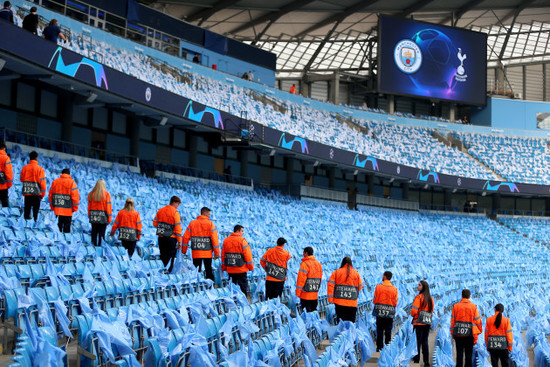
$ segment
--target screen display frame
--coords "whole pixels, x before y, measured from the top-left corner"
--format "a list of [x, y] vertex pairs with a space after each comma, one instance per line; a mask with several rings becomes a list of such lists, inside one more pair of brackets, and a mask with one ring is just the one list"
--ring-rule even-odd
[[382, 26], [382, 22], [384, 18], [388, 18], [406, 22], [423, 24], [439, 28], [451, 29], [454, 32], [458, 32], [473, 33], [484, 36], [485, 40], [485, 56], [487, 53], [487, 44], [488, 34], [486, 33], [473, 31], [465, 29], [430, 23], [429, 22], [413, 20], [389, 15], [380, 14], [378, 17], [378, 34], [377, 57], [378, 62], [377, 85], [377, 92], [390, 95], [413, 97], [425, 99], [432, 101], [444, 101], [459, 104], [483, 107], [487, 105], [487, 60], [486, 55], [483, 70], [483, 81], [482, 85], [484, 90], [483, 95], [484, 96], [483, 101], [478, 101], [462, 99], [448, 99], [443, 97], [400, 92], [396, 90], [387, 89], [383, 89], [381, 81], [383, 79], [385, 71], [382, 56], [383, 37]]

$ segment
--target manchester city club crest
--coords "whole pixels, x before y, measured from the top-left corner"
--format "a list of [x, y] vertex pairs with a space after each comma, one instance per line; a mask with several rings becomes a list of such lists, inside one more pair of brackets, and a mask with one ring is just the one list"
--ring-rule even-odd
[[412, 74], [418, 70], [422, 64], [422, 53], [418, 45], [414, 42], [410, 40], [406, 39], [398, 42], [394, 50], [394, 59], [397, 67], [402, 71], [408, 74]]

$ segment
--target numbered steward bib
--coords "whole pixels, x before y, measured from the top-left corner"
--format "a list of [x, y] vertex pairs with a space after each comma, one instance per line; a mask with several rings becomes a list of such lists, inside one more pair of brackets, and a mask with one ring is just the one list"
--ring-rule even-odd
[[432, 323], [432, 313], [427, 311], [420, 311], [418, 315], [417, 322], [418, 323], [425, 325], [431, 325]]
[[506, 350], [507, 348], [508, 342], [506, 336], [498, 335], [489, 335], [488, 338], [487, 349], [492, 350]]
[[131, 241], [133, 242], [137, 241], [138, 233], [137, 229], [133, 228], [125, 227], [120, 227], [119, 230], [119, 237], [118, 235], [119, 240], [124, 241]]
[[225, 253], [225, 257], [224, 260], [225, 266], [230, 267], [240, 267], [244, 265], [244, 258], [243, 254], [239, 253]]
[[389, 318], [393, 319], [395, 316], [396, 310], [395, 306], [383, 304], [375, 304], [374, 307], [373, 312], [373, 316], [383, 318]]
[[202, 237], [194, 236], [192, 237], [191, 238], [191, 249], [193, 250], [204, 251], [208, 251], [213, 249], [212, 245], [212, 241], [210, 237]]
[[303, 288], [302, 289], [303, 292], [318, 292], [321, 284], [321, 278], [307, 278], [307, 279]]
[[266, 262], [266, 265], [265, 270], [267, 275], [272, 277], [278, 280], [284, 281], [286, 278], [287, 269], [270, 262]]
[[37, 196], [41, 194], [41, 188], [38, 182], [27, 181], [22, 183], [22, 194], [25, 195], [33, 195]]
[[108, 222], [108, 217], [106, 212], [101, 210], [90, 210], [89, 218], [89, 222], [93, 224], [107, 224]]
[[465, 322], [457, 321], [455, 324], [453, 331], [453, 336], [466, 337], [473, 336], [473, 324], [469, 322]]
[[358, 296], [358, 294], [357, 287], [349, 285], [345, 285], [337, 284], [334, 289], [334, 298], [350, 300], [357, 300]]
[[157, 230], [156, 232], [157, 236], [171, 237], [173, 235], [174, 225], [172, 224], [167, 223], [163, 222], [158, 222], [157, 226]]
[[57, 193], [52, 195], [53, 204], [52, 202], [53, 207], [59, 208], [72, 209], [72, 200], [70, 195], [66, 194], [57, 194]]

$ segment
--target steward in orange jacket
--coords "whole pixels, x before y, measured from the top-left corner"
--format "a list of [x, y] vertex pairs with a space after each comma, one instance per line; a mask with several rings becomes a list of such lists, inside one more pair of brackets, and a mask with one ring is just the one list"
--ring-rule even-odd
[[63, 169], [61, 176], [57, 179], [53, 181], [49, 191], [49, 201], [51, 209], [58, 218], [58, 226], [61, 232], [70, 233], [72, 217], [73, 213], [78, 210], [79, 202], [80, 198], [79, 191], [75, 182], [71, 177], [69, 169]]
[[12, 187], [13, 183], [13, 170], [11, 161], [10, 157], [6, 154], [6, 145], [4, 142], [0, 142], [0, 201], [3, 207], [9, 207], [8, 194], [8, 189]]
[[110, 193], [106, 189], [106, 184], [104, 180], [98, 180], [94, 188], [88, 195], [88, 213], [89, 221], [91, 224], [92, 229], [91, 234], [92, 243], [96, 246], [100, 246], [102, 239], [104, 240], [107, 225], [112, 221], [112, 206]]
[[41, 201], [44, 197], [46, 193], [46, 188], [47, 186], [44, 169], [40, 166], [39, 166], [37, 161], [38, 153], [34, 151], [29, 154], [30, 162], [23, 167], [20, 174], [20, 180], [22, 184], [22, 193], [25, 202], [24, 209], [24, 218], [29, 221], [31, 218], [30, 214], [32, 209], [35, 222], [38, 216]]
[[300, 299], [301, 307], [308, 312], [312, 312], [317, 309], [318, 301], [318, 293], [321, 283], [323, 273], [322, 272], [322, 267], [319, 261], [317, 261], [313, 255], [313, 247], [306, 247], [303, 252], [303, 259], [298, 273], [296, 287], [296, 294]]
[[363, 283], [358, 271], [353, 268], [353, 264], [350, 257], [344, 257], [340, 268], [333, 272], [327, 284], [327, 289], [328, 301], [335, 304], [335, 308], [337, 319], [339, 320], [355, 322], [356, 318], [357, 305], [357, 301], [359, 294], [363, 287]]
[[243, 236], [244, 232], [244, 227], [240, 225], [236, 225], [232, 234], [224, 240], [222, 248], [222, 257], [221, 262], [223, 271], [227, 271], [229, 277], [233, 283], [239, 285], [242, 292], [246, 295], [248, 285], [247, 276], [247, 272], [254, 270], [251, 248]]
[[393, 318], [395, 317], [396, 307], [398, 303], [398, 291], [396, 287], [392, 285], [391, 280], [393, 275], [389, 270], [383, 273], [382, 284], [378, 284], [375, 289], [373, 301], [374, 305], [373, 314], [376, 318], [377, 332], [377, 350], [381, 350], [384, 346], [384, 343], [388, 345], [391, 340], [391, 334], [393, 326]]
[[288, 251], [284, 250], [284, 246], [287, 242], [285, 238], [280, 237], [277, 241], [277, 246], [269, 249], [265, 252], [260, 261], [260, 264], [266, 272], [266, 281], [265, 285], [266, 291], [266, 299], [273, 299], [281, 296], [283, 292], [287, 273], [287, 263], [291, 256]]
[[429, 365], [431, 357], [429, 353], [428, 337], [432, 322], [432, 318], [434, 307], [434, 300], [430, 293], [429, 286], [426, 281], [423, 280], [419, 282], [417, 289], [420, 293], [415, 297], [411, 311], [411, 315], [413, 318], [413, 327], [416, 334], [418, 354], [413, 359], [414, 363], [420, 363], [420, 354], [421, 348], [424, 359], [424, 365]]
[[139, 212], [135, 210], [135, 205], [133, 199], [128, 198], [125, 203], [124, 209], [121, 210], [117, 215], [111, 229], [111, 236], [113, 236], [118, 228], [119, 232], [119, 236], [118, 239], [121, 241], [123, 246], [127, 249], [129, 257], [132, 257], [136, 246], [136, 242], [140, 240], [141, 236], [142, 225]]
[[182, 236], [181, 217], [177, 210], [181, 200], [178, 196], [173, 196], [170, 201], [170, 204], [158, 210], [153, 222], [153, 226], [157, 228], [158, 244], [160, 252], [160, 258], [163, 262], [164, 266], [170, 265], [168, 272], [171, 272], [173, 267], [176, 252], [181, 246]]
[[513, 335], [510, 320], [502, 315], [505, 307], [501, 304], [497, 304], [495, 307], [495, 315], [488, 318], [486, 322], [485, 337], [486, 346], [491, 356], [491, 364], [497, 367], [499, 359], [501, 362], [501, 366], [508, 366], [508, 355], [513, 351]]
[[292, 94], [297, 94], [297, 89], [294, 83], [290, 88], [289, 92]]
[[450, 331], [452, 336], [455, 340], [457, 351], [457, 367], [463, 366], [463, 360], [465, 360], [465, 366], [468, 367], [472, 365], [472, 359], [473, 347], [477, 342], [478, 335], [482, 332], [482, 321], [476, 305], [469, 300], [471, 293], [467, 288], [462, 291], [462, 300], [454, 305], [452, 310]]
[[216, 260], [219, 256], [219, 246], [218, 233], [214, 224], [210, 219], [211, 213], [211, 209], [204, 207], [201, 210], [201, 215], [194, 220], [190, 222], [183, 236], [183, 241], [182, 252], [186, 255], [190, 241], [192, 253], [193, 263], [200, 273], [202, 266], [204, 262], [205, 273], [205, 277], [214, 281], [214, 277], [212, 271], [212, 254]]

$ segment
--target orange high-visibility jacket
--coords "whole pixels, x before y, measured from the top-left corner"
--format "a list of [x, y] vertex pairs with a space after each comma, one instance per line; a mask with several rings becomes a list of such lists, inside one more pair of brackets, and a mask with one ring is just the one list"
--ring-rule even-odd
[[388, 280], [384, 280], [382, 284], [378, 284], [375, 289], [373, 301], [374, 304], [382, 304], [391, 306], [396, 307], [398, 302], [398, 289], [390, 283], [392, 282]]
[[105, 191], [104, 195], [101, 201], [94, 201], [92, 192], [89, 193], [88, 198], [88, 214], [90, 223], [94, 223], [109, 224], [112, 219], [112, 210], [111, 197], [109, 192]]
[[10, 158], [4, 150], [0, 150], [0, 190], [3, 190], [11, 188], [13, 184], [13, 170], [11, 160]]
[[297, 94], [297, 90], [296, 86], [291, 86], [290, 89], [289, 93], [290, 92], [292, 94]]
[[305, 300], [316, 300], [318, 297], [318, 293], [323, 273], [322, 272], [322, 266], [320, 262], [315, 259], [314, 255], [303, 257], [297, 277], [296, 290], [296, 296]]
[[230, 274], [243, 273], [254, 270], [252, 254], [250, 246], [240, 233], [233, 233], [225, 239], [223, 243], [221, 256], [222, 270]]
[[117, 215], [111, 229], [111, 237], [119, 228], [119, 239], [125, 241], [139, 241], [141, 236], [142, 225], [139, 213], [137, 210], [129, 211], [122, 209]]
[[46, 193], [46, 188], [47, 186], [45, 174], [45, 170], [40, 166], [36, 160], [30, 160], [29, 164], [25, 165], [22, 169], [20, 176], [20, 180], [22, 183], [22, 196], [39, 196], [44, 197]]
[[478, 335], [482, 333], [482, 321], [476, 305], [472, 303], [469, 299], [463, 299], [454, 305], [452, 310], [451, 319], [451, 327], [450, 325], [451, 336], [455, 337], [453, 333], [454, 333], [455, 324], [458, 322], [469, 324], [472, 324], [472, 332], [474, 339], [474, 344], [476, 344]]
[[207, 217], [203, 215], [199, 215], [196, 219], [190, 222], [183, 236], [183, 241], [182, 252], [186, 255], [189, 242], [191, 242], [192, 258], [194, 259], [203, 258], [212, 258], [213, 252], [216, 257], [219, 257], [219, 243], [217, 230], [213, 222]]
[[153, 222], [153, 226], [157, 228], [157, 235], [163, 237], [169, 237], [176, 238], [177, 242], [181, 244], [182, 240], [182, 235], [181, 218], [176, 208], [171, 205], [168, 205], [158, 210]]
[[495, 326], [495, 321], [498, 313], [496, 312], [494, 316], [489, 317], [486, 322], [485, 337], [486, 347], [489, 348], [488, 339], [489, 341], [489, 336], [506, 336], [507, 344], [507, 349], [511, 352], [513, 349], [513, 334], [510, 321], [509, 319], [503, 316], [501, 322], [500, 327], [497, 329]]
[[420, 311], [426, 311], [432, 313], [433, 313], [433, 309], [435, 309], [435, 304], [432, 296], [432, 304], [433, 306], [431, 310], [430, 309], [428, 302], [424, 302], [424, 295], [422, 294], [418, 294], [415, 298], [413, 302], [413, 305], [411, 311], [411, 315], [413, 318], [413, 325], [424, 325], [417, 322]]
[[327, 289], [328, 301], [337, 305], [351, 307], [357, 307], [357, 301], [359, 293], [363, 287], [363, 283], [358, 271], [348, 264], [344, 265], [346, 266], [340, 268], [333, 272], [327, 284]]
[[287, 263], [291, 256], [289, 252], [283, 249], [283, 246], [276, 246], [269, 249], [265, 252], [260, 261], [261, 266], [265, 270], [267, 275], [265, 280], [272, 281], [285, 281], [287, 272]]
[[59, 178], [53, 181], [49, 193], [49, 200], [51, 209], [54, 211], [55, 215], [68, 216], [72, 216], [73, 212], [77, 212], [80, 198], [79, 195], [79, 191], [74, 180], [67, 174], [62, 174]]

